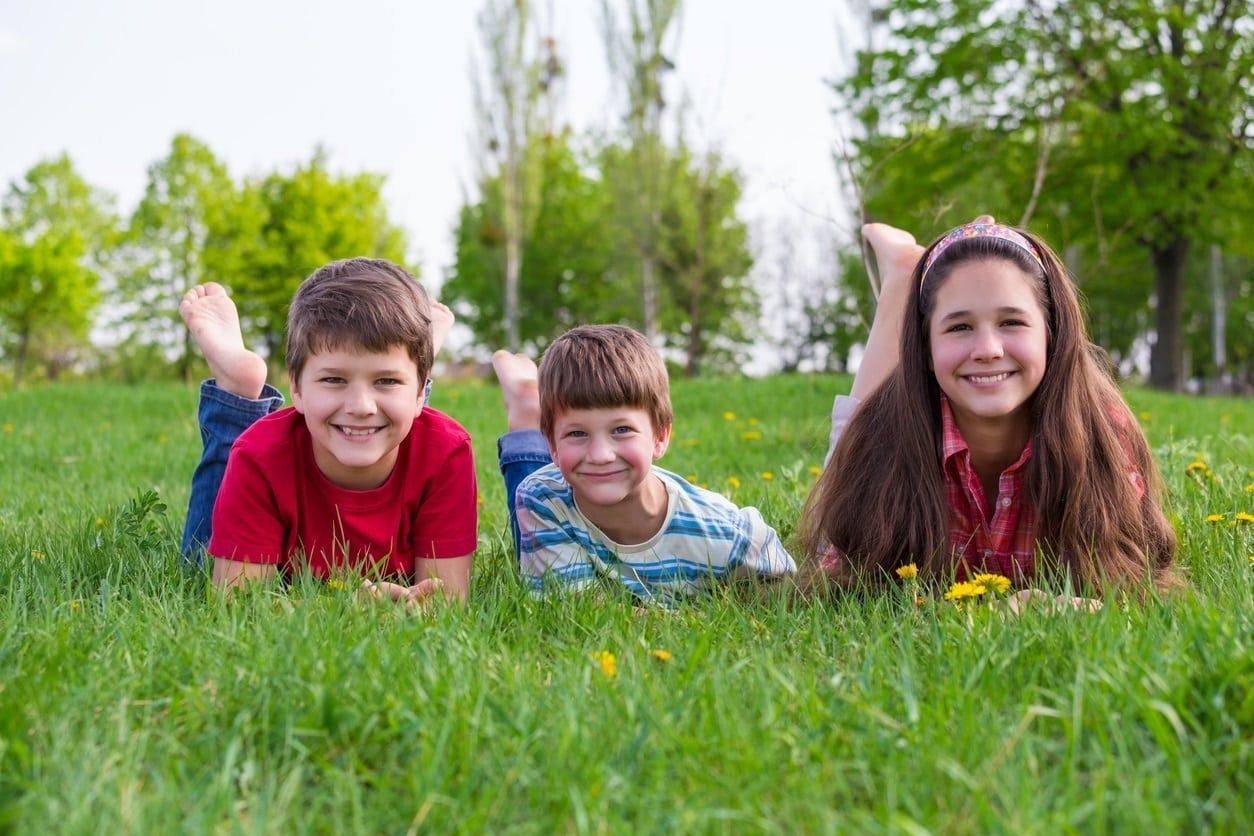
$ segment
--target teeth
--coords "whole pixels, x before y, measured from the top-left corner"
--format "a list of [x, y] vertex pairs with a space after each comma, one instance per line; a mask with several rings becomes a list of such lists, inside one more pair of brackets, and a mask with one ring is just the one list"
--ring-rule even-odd
[[376, 432], [377, 428], [362, 429], [358, 429], [346, 427], [339, 427], [340, 431], [347, 436], [365, 436], [370, 435]]
[[978, 376], [974, 375], [968, 376], [968, 381], [979, 384], [999, 382], [1009, 377], [1009, 373], [999, 373], [1001, 374], [992, 375]]

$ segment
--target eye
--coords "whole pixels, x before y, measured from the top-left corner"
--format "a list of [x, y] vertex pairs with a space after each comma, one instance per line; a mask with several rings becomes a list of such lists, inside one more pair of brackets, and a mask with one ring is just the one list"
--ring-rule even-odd
[[343, 378], [335, 376], [327, 376], [319, 378], [318, 382], [328, 385], [334, 385], [341, 384], [345, 382]]
[[621, 435], [633, 433], [635, 431], [633, 427], [626, 425], [621, 425], [614, 428], [612, 432], [617, 435]]
[[571, 430], [566, 432], [564, 437], [569, 438], [573, 438], [577, 439], [586, 437], [586, 433], [581, 430]]
[[1021, 319], [1007, 319], [1002, 322], [1003, 327], [1025, 327], [1029, 324]]
[[965, 323], [954, 323], [944, 328], [944, 333], [952, 333], [962, 331], [970, 330], [970, 326]]
[[377, 385], [386, 386], [398, 386], [404, 384], [399, 379], [393, 378], [382, 378], [377, 381]]

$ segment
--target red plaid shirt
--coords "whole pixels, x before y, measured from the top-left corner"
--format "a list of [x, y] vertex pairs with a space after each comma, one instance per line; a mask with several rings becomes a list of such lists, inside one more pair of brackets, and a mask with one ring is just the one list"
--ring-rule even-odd
[[[982, 484], [970, 461], [970, 450], [957, 425], [947, 400], [942, 393], [942, 477], [948, 511], [947, 526], [948, 545], [955, 561], [955, 576], [959, 581], [981, 573], [996, 573], [1020, 583], [1034, 574], [1036, 561], [1035, 509], [1022, 500], [1024, 473], [1032, 452], [1031, 441], [1026, 445], [1019, 458], [999, 475], [997, 498], [990, 514]], [[1127, 425], [1126, 411], [1113, 406], [1110, 414], [1121, 428], [1120, 439], [1126, 456], [1128, 474], [1142, 497], [1145, 491], [1144, 478], [1135, 466]], [[844, 559], [840, 550], [830, 546], [823, 556], [823, 566], [833, 568]]]

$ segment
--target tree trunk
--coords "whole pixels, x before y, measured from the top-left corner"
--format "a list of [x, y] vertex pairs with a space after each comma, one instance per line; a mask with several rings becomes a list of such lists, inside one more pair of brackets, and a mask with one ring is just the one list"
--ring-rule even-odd
[[1182, 333], [1184, 273], [1185, 262], [1189, 246], [1189, 239], [1179, 235], [1164, 246], [1153, 249], [1152, 254], [1155, 272], [1156, 304], [1155, 328], [1156, 336], [1151, 350], [1150, 383], [1154, 388], [1176, 392], [1183, 390], [1184, 378]]
[[1225, 388], [1226, 362], [1226, 346], [1225, 342], [1227, 315], [1227, 302], [1223, 280], [1223, 263], [1222, 252], [1218, 244], [1212, 244], [1210, 250], [1210, 267], [1212, 314], [1212, 327], [1211, 332], [1214, 369], [1214, 391], [1223, 392]]

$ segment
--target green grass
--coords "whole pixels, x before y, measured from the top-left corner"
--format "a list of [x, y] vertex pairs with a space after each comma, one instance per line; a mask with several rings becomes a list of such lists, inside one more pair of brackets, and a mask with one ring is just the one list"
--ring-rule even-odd
[[[677, 613], [637, 617], [620, 601], [535, 603], [520, 589], [509, 548], [494, 444], [503, 424], [498, 391], [489, 385], [439, 385], [434, 404], [461, 420], [475, 436], [483, 505], [472, 604], [425, 617], [357, 607], [348, 591], [298, 581], [287, 593], [257, 589], [226, 604], [207, 592], [204, 576], [177, 569], [177, 546], [190, 472], [199, 453], [193, 388], [62, 386], [0, 395], [0, 830], [35, 833], [510, 832], [1249, 832], [1254, 822], [1254, 527], [1236, 518], [1254, 503], [1254, 402], [1231, 399], [1185, 399], [1135, 389], [1127, 392], [1165, 471], [1191, 591], [1168, 603], [1107, 607], [1098, 614], [1033, 614], [1018, 621], [895, 594], [802, 606], [716, 597]], [[677, 382], [675, 437], [663, 465], [759, 508], [788, 533], [825, 448], [831, 394], [848, 389], [842, 377]], [[601, 650], [615, 654], [617, 674], [609, 678], [590, 657]]]

